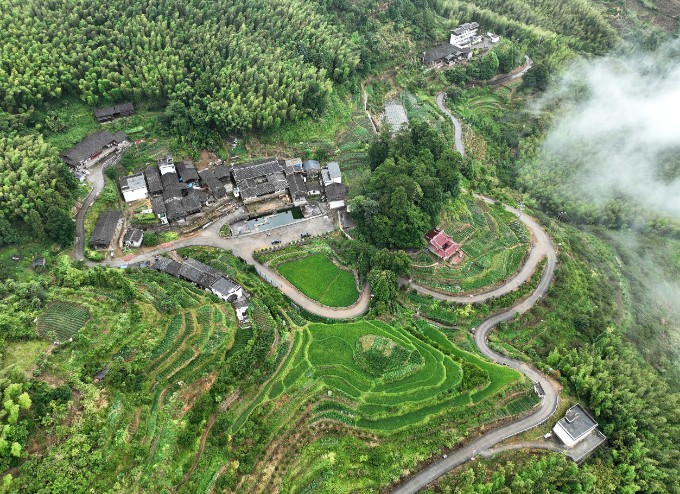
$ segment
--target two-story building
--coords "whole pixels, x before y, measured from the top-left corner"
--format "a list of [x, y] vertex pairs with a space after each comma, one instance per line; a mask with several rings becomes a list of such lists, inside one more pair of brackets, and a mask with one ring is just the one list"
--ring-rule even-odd
[[474, 43], [474, 39], [478, 36], [479, 23], [475, 22], [471, 22], [462, 24], [451, 31], [449, 43], [452, 45], [463, 48], [469, 48]]

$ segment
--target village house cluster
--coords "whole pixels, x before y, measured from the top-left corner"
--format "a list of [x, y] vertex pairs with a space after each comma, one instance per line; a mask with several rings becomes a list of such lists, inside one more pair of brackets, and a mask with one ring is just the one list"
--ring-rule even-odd
[[[245, 205], [279, 198], [295, 206], [305, 205], [310, 201], [325, 201], [332, 210], [346, 207], [348, 195], [347, 189], [343, 182], [338, 162], [329, 162], [322, 166], [320, 162], [313, 160], [267, 158], [243, 165], [227, 166], [220, 160], [213, 161], [208, 168], [198, 171], [190, 160], [176, 161], [169, 155], [158, 159], [156, 165], [148, 167], [142, 171], [119, 179], [120, 191], [126, 203], [148, 201], [148, 206], [140, 212], [155, 215], [160, 224], [178, 224], [192, 223], [202, 216], [202, 209], [206, 207], [217, 207], [229, 201], [239, 199]], [[106, 210], [100, 214], [90, 239], [90, 247], [94, 249], [111, 249], [120, 235], [124, 222], [124, 215], [119, 211]], [[127, 228], [123, 241], [123, 247], [141, 247], [144, 233], [140, 228]]]
[[483, 48], [492, 46], [499, 42], [500, 37], [493, 33], [489, 32], [484, 35], [478, 33], [480, 25], [476, 22], [470, 22], [462, 24], [451, 31], [449, 41], [436, 46], [430, 50], [422, 53], [421, 58], [422, 63], [432, 68], [437, 68], [454, 65], [459, 62], [472, 60], [474, 47]]
[[226, 274], [193, 258], [188, 257], [181, 262], [159, 255], [149, 267], [153, 269], [187, 281], [214, 294], [222, 300], [231, 303], [234, 308], [238, 320], [241, 325], [247, 322], [248, 296], [241, 286], [232, 281]]
[[338, 162], [328, 162], [324, 167], [316, 160], [302, 160], [298, 158], [284, 159], [270, 158], [243, 165], [232, 167], [232, 174], [234, 182], [234, 195], [242, 200], [244, 204], [248, 204], [278, 198], [289, 198], [293, 205], [298, 206], [305, 204], [312, 198], [318, 198], [325, 197], [331, 209], [344, 208], [347, 197], [347, 190], [342, 181], [340, 168]]

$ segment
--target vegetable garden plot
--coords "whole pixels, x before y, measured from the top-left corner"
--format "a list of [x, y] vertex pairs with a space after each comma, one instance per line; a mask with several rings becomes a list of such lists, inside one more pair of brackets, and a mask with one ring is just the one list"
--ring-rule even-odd
[[37, 333], [42, 337], [63, 343], [76, 336], [78, 332], [86, 323], [90, 317], [88, 309], [78, 304], [67, 302], [52, 302], [47, 307], [39, 319], [37, 325]]

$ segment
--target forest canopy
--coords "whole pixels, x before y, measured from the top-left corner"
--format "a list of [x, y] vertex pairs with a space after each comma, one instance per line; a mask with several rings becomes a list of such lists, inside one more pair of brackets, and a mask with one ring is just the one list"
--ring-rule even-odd
[[38, 236], [46, 235], [52, 240], [63, 244], [71, 241], [75, 233], [75, 226], [68, 213], [73, 201], [74, 192], [77, 186], [75, 179], [58, 156], [56, 150], [39, 136], [30, 136], [0, 137], [0, 219], [4, 220], [6, 228], [10, 228], [8, 223], [15, 223], [21, 221], [31, 226]]
[[0, 23], [0, 107], [12, 113], [18, 113], [67, 93], [74, 93], [92, 106], [127, 99], [156, 101], [169, 104], [168, 122], [183, 134], [190, 130], [203, 131], [212, 128], [223, 131], [265, 128], [321, 111], [333, 81], [346, 81], [360, 60], [353, 41], [329, 21], [318, 6], [298, 0], [254, 0], [246, 2], [215, 1], [149, 2], [115, 0], [104, 3], [92, 0], [64, 1], [4, 0]]
[[446, 148], [441, 137], [426, 124], [416, 123], [393, 138], [386, 132], [371, 144], [368, 155], [372, 173], [360, 194], [354, 198], [351, 206], [361, 234], [371, 243], [379, 247], [398, 248], [410, 248], [422, 246], [425, 232], [437, 225], [446, 192], [455, 197], [459, 193], [460, 169], [463, 161], [461, 154]]

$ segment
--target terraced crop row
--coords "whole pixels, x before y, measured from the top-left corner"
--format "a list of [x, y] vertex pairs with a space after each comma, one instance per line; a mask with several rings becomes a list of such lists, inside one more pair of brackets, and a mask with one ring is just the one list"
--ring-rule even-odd
[[[326, 325], [313, 323], [297, 337], [291, 355], [268, 389], [259, 399], [258, 403], [277, 399], [289, 390], [296, 389], [289, 396], [296, 396], [300, 389], [313, 389], [322, 384], [324, 400], [314, 408], [314, 421], [332, 420], [385, 432], [422, 423], [443, 410], [472, 403], [491, 395], [519, 377], [514, 371], [487, 362], [457, 348], [432, 326], [418, 338], [404, 328], [392, 327], [379, 321]], [[422, 358], [422, 365], [414, 372], [393, 380], [369, 375], [358, 365], [354, 356], [359, 340], [367, 336], [384, 338], [409, 351], [416, 351]], [[462, 358], [488, 372], [491, 380], [484, 389], [474, 393], [458, 391], [463, 376], [461, 366], [456, 362]], [[488, 389], [484, 395], [478, 393]]]
[[44, 338], [48, 338], [60, 342], [64, 342], [75, 336], [82, 327], [86, 324], [90, 317], [89, 312], [86, 307], [74, 303], [66, 302], [52, 302], [47, 307], [39, 319], [37, 325], [37, 333]]
[[416, 282], [446, 293], [457, 293], [481, 289], [493, 285], [510, 277], [519, 270], [527, 252], [528, 242], [528, 233], [523, 224], [511, 213], [497, 207], [490, 207], [482, 201], [467, 196], [448, 204], [444, 212], [443, 227], [457, 242], [462, 243], [464, 258], [461, 264], [453, 265], [439, 261], [436, 265], [425, 267], [414, 267], [412, 273]]

